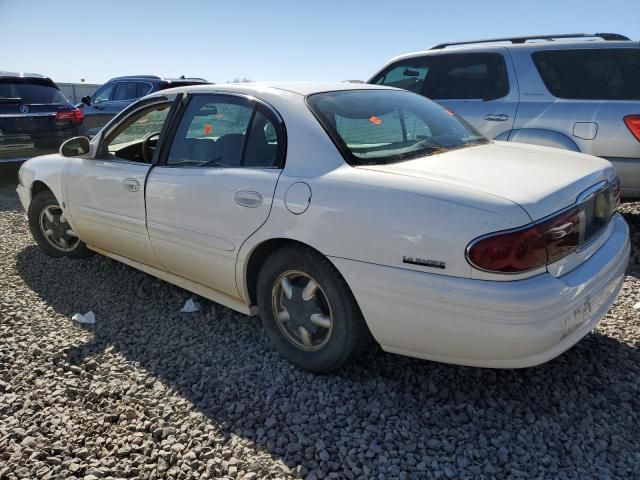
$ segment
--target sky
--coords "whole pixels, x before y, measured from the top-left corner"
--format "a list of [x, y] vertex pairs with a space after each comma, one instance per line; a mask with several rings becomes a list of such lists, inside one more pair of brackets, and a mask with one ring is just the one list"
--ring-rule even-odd
[[59, 82], [103, 83], [115, 75], [152, 74], [170, 77], [183, 75], [202, 77], [220, 84], [241, 76], [257, 81], [284, 80], [324, 80], [367, 79], [392, 57], [446, 41], [545, 33], [612, 32], [623, 34], [640, 41], [640, 0], [532, 0], [526, 1], [456, 0], [354, 1], [344, 0], [303, 1], [214, 0], [126, 0], [0, 0], [0, 70], [41, 73]]

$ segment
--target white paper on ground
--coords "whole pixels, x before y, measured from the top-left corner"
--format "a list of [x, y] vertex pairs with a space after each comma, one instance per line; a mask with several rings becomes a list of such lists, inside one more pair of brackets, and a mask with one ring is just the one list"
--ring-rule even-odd
[[632, 307], [637, 310], [640, 309], [640, 302], [637, 303]]
[[200, 310], [200, 307], [198, 303], [193, 301], [193, 299], [189, 298], [185, 303], [181, 310], [181, 312], [186, 313], [192, 313]]
[[83, 324], [95, 324], [96, 321], [94, 312], [90, 311], [83, 315], [79, 313], [74, 314], [72, 318], [75, 322]]

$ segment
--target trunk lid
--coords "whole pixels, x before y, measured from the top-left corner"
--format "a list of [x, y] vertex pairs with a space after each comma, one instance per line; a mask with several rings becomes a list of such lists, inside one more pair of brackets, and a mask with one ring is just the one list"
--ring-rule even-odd
[[56, 113], [60, 111], [68, 111], [73, 109], [69, 104], [4, 104], [0, 103], [0, 130], [6, 134], [22, 134], [41, 133], [61, 130], [74, 126], [68, 122], [56, 122]]
[[504, 142], [493, 142], [489, 144], [465, 148], [408, 161], [391, 164], [363, 166], [359, 168], [447, 183], [502, 197], [518, 204], [536, 221], [575, 203], [579, 195], [593, 185], [609, 179], [614, 175], [612, 166], [608, 161], [592, 156], [546, 147]]

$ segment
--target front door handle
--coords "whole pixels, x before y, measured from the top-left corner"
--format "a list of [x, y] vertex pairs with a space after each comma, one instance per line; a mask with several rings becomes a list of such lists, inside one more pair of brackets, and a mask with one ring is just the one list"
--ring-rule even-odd
[[123, 185], [126, 190], [130, 192], [136, 192], [140, 190], [140, 185], [138, 181], [134, 178], [128, 178], [123, 181]]
[[509, 118], [509, 116], [505, 114], [488, 114], [484, 116], [484, 119], [488, 121], [507, 121]]

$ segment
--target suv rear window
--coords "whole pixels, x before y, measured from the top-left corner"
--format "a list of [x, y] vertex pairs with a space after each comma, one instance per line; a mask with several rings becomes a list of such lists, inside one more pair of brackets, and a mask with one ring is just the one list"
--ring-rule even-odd
[[0, 80], [0, 103], [14, 102], [24, 104], [67, 104], [68, 100], [58, 89], [49, 85], [10, 80], [11, 81]]
[[329, 92], [310, 95], [307, 100], [308, 105], [341, 152], [347, 162], [354, 166], [392, 163], [430, 155], [457, 148], [485, 143], [487, 139], [446, 109], [423, 97], [408, 92], [388, 89], [390, 90], [358, 90]]
[[533, 52], [532, 57], [537, 69], [550, 93], [558, 98], [594, 100], [640, 100], [640, 49], [634, 48], [601, 49], [547, 50]]

